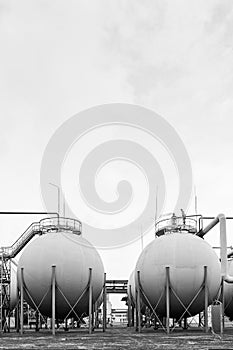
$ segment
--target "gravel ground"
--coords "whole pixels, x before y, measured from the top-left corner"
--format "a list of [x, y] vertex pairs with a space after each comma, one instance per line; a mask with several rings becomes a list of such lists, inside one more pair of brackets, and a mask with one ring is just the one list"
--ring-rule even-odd
[[117, 328], [113, 327], [104, 333], [100, 329], [89, 335], [87, 329], [75, 331], [73, 330], [68, 332], [60, 331], [54, 337], [47, 331], [41, 331], [37, 333], [27, 330], [22, 337], [17, 333], [13, 332], [9, 334], [5, 334], [1, 336], [0, 345], [0, 349], [97, 349], [112, 349], [116, 350], [121, 349], [146, 349], [144, 350], [159, 349], [177, 350], [184, 349], [188, 350], [195, 349], [215, 350], [222, 349], [233, 350], [233, 328], [227, 329], [222, 337], [209, 333], [205, 333], [201, 330], [189, 330], [187, 331], [175, 330], [172, 334], [168, 335], [161, 331], [154, 331], [151, 329], [146, 329], [139, 335], [134, 329], [124, 328]]

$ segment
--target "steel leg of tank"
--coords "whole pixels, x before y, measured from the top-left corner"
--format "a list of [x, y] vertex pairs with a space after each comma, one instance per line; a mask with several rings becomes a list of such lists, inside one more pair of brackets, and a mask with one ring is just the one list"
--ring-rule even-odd
[[24, 270], [25, 269], [21, 268], [20, 275], [20, 334], [23, 335], [24, 327], [24, 323], [23, 325], [24, 321], [23, 307], [24, 293], [24, 278], [23, 276]]
[[198, 324], [200, 328], [202, 325], [202, 315], [203, 314], [199, 313], [199, 321]]
[[135, 309], [132, 305], [132, 327], [134, 327], [135, 319], [134, 321], [135, 315]]
[[170, 315], [170, 279], [169, 275], [170, 271], [169, 272], [169, 267], [166, 267], [166, 330], [168, 335], [170, 331], [169, 325]]
[[208, 330], [208, 293], [207, 276], [207, 266], [204, 266], [204, 297], [205, 302], [204, 317], [204, 321], [205, 331], [207, 334]]
[[[92, 303], [92, 331], [94, 331], [95, 327], [95, 312], [96, 314], [95, 305], [93, 304], [93, 300]], [[93, 295], [93, 292], [92, 293]]]
[[104, 279], [103, 294], [103, 332], [107, 331], [106, 330], [106, 326], [107, 312], [107, 307], [106, 292], [106, 273], [104, 273]]
[[137, 332], [138, 330], [138, 304], [137, 300], [138, 296], [138, 290], [136, 286], [135, 287], [135, 328]]
[[131, 284], [129, 287], [128, 305], [128, 326], [131, 327], [132, 325], [132, 312], [131, 297], [130, 299], [131, 293]]
[[16, 308], [15, 311], [15, 324], [16, 332], [19, 332], [20, 328], [20, 320], [19, 307], [19, 303], [18, 303]]
[[56, 266], [54, 265], [52, 265], [52, 335], [55, 335], [55, 331], [56, 313], [56, 309], [55, 311], [56, 303]]
[[99, 328], [99, 311], [98, 313], [99, 310], [97, 301], [95, 304], [95, 328]]
[[40, 328], [39, 315], [39, 313], [37, 309], [35, 314], [36, 320], [36, 326], [35, 331], [37, 331], [38, 332]]
[[89, 334], [93, 333], [92, 332], [92, 268], [89, 268]]
[[137, 286], [136, 301], [137, 317], [137, 329], [140, 334], [141, 332], [141, 302], [140, 285], [140, 271], [137, 271]]

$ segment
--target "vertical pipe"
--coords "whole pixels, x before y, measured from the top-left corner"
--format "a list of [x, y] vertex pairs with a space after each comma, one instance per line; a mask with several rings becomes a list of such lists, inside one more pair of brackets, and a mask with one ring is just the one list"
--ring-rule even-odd
[[137, 271], [137, 311], [138, 327], [138, 332], [141, 333], [141, 311], [140, 298], [141, 300], [140, 291], [140, 271]]
[[222, 310], [222, 328], [224, 332], [225, 324], [225, 305], [224, 290], [224, 281], [222, 278], [221, 289], [221, 294]]
[[204, 266], [204, 298], [205, 302], [204, 317], [204, 323], [205, 331], [207, 334], [208, 330], [208, 293], [207, 276], [207, 266]]
[[24, 322], [23, 308], [24, 292], [24, 279], [23, 275], [24, 269], [25, 268], [21, 267], [20, 276], [20, 334], [23, 335], [24, 327], [23, 320]]
[[56, 309], [55, 311], [56, 305], [56, 273], [56, 265], [52, 265], [52, 333], [53, 337], [55, 334], [55, 330], [56, 314]]
[[93, 333], [92, 332], [92, 268], [89, 268], [89, 334]]
[[104, 273], [104, 279], [103, 294], [103, 332], [107, 331], [106, 330], [106, 318], [107, 308], [106, 301], [107, 303], [106, 296], [106, 273]]
[[169, 272], [169, 268], [167, 265], [166, 270], [166, 330], [168, 335], [170, 332], [169, 324], [170, 314], [170, 283]]

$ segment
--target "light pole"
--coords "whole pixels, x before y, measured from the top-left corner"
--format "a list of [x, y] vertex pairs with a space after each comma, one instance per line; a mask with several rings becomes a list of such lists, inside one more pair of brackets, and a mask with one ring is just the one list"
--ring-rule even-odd
[[58, 200], [57, 198], [58, 202], [58, 214], [60, 217], [60, 187], [59, 186], [55, 184], [50, 182], [49, 184], [57, 188], [57, 192]]

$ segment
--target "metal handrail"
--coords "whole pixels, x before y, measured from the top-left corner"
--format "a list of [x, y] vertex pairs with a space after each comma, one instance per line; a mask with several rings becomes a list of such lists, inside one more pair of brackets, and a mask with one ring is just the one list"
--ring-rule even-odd
[[155, 223], [155, 233], [160, 232], [158, 231], [164, 230], [165, 232], [169, 232], [173, 230], [180, 230], [197, 231], [197, 221], [193, 216], [179, 217], [176, 216], [171, 214], [169, 214], [164, 219], [164, 216]]
[[0, 254], [2, 254], [8, 258], [14, 258], [25, 246], [36, 234], [44, 234], [52, 230], [61, 231], [61, 230], [70, 231], [75, 234], [81, 235], [82, 230], [82, 226], [81, 222], [75, 219], [60, 217], [56, 217], [52, 218], [47, 218], [43, 219], [38, 222], [32, 223], [16, 241], [12, 245], [8, 247], [4, 247], [0, 248]]
[[50, 230], [54, 228], [54, 229], [59, 230], [69, 230], [75, 233], [80, 234], [81, 234], [82, 230], [82, 225], [80, 221], [76, 219], [61, 217], [55, 217], [53, 218], [47, 218], [40, 220], [39, 224], [41, 228], [42, 232]]

